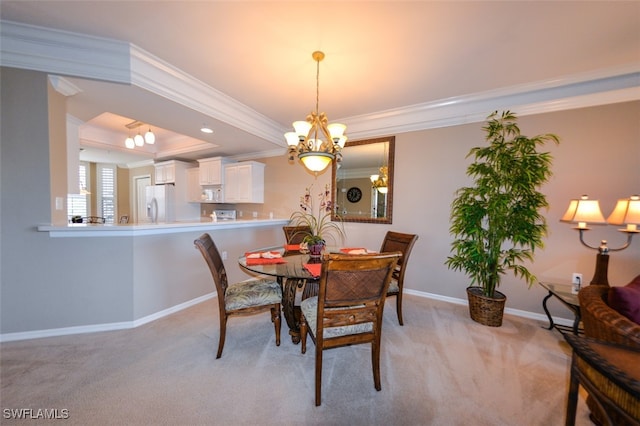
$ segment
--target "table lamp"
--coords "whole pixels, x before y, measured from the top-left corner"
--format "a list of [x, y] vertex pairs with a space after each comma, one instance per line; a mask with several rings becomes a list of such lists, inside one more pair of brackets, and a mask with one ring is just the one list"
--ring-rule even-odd
[[[606, 221], [600, 209], [598, 200], [590, 200], [586, 194], [579, 199], [572, 199], [567, 210], [561, 219], [562, 222], [577, 223], [576, 228], [579, 232], [581, 243], [587, 247], [598, 251], [594, 276], [590, 284], [608, 285], [608, 272], [609, 252], [624, 250], [630, 245], [633, 235], [640, 232], [637, 227], [640, 223], [640, 196], [634, 195], [626, 199], [620, 199]], [[596, 247], [591, 246], [584, 241], [584, 231], [590, 230], [588, 224], [599, 225], [606, 225], [607, 223], [615, 225], [628, 225], [618, 231], [627, 233], [627, 241], [623, 246], [614, 249], [607, 247], [607, 240], [601, 240], [600, 246]]]

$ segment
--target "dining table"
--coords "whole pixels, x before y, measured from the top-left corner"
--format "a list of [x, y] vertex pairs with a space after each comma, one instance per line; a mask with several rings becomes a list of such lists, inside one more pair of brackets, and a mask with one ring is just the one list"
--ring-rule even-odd
[[[300, 308], [295, 304], [297, 292], [301, 291], [301, 300], [317, 295], [322, 261], [320, 257], [314, 257], [307, 253], [300, 253], [300, 245], [284, 245], [250, 250], [238, 259], [239, 266], [251, 274], [275, 277], [282, 289], [282, 310], [289, 329], [289, 334], [294, 344], [300, 343]], [[324, 252], [337, 253], [363, 254], [373, 252], [360, 248], [350, 248], [326, 247]]]
[[288, 246], [270, 247], [248, 251], [238, 259], [239, 266], [251, 274], [265, 275], [274, 277], [281, 286], [283, 292], [282, 301], [282, 309], [293, 343], [297, 344], [300, 340], [300, 307], [295, 305], [297, 291], [301, 290], [302, 300], [317, 295], [321, 263], [321, 258], [312, 258], [310, 254], [300, 253], [298, 246]]

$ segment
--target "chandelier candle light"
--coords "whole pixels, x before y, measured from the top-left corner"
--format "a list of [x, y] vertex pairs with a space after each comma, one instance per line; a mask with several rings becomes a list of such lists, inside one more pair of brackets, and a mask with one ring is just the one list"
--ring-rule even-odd
[[341, 158], [340, 152], [346, 142], [347, 138], [344, 134], [346, 126], [339, 123], [328, 124], [328, 118], [324, 112], [319, 113], [319, 64], [324, 58], [324, 52], [316, 51], [311, 55], [317, 63], [316, 86], [316, 109], [307, 116], [305, 121], [297, 121], [293, 123], [294, 132], [288, 132], [284, 135], [288, 145], [289, 161], [293, 161], [296, 154], [306, 168], [316, 174], [322, 171], [331, 163], [334, 158], [339, 162]]

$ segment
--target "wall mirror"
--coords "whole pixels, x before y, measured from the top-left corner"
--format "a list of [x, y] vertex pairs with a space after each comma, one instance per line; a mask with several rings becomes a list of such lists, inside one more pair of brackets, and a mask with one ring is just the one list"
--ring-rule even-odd
[[342, 151], [342, 161], [338, 163], [334, 161], [332, 167], [332, 192], [334, 203], [334, 211], [331, 220], [341, 220], [345, 222], [353, 222], [391, 224], [392, 220], [395, 137], [387, 137], [350, 142], [348, 141]]

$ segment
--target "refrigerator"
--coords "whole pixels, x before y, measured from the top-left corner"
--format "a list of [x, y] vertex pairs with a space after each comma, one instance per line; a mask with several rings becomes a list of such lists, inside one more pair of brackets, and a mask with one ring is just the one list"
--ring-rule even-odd
[[170, 184], [165, 185], [155, 185], [145, 187], [146, 204], [146, 217], [145, 221], [149, 223], [168, 223], [176, 221], [175, 212], [175, 205], [176, 201], [175, 192], [175, 186]]

